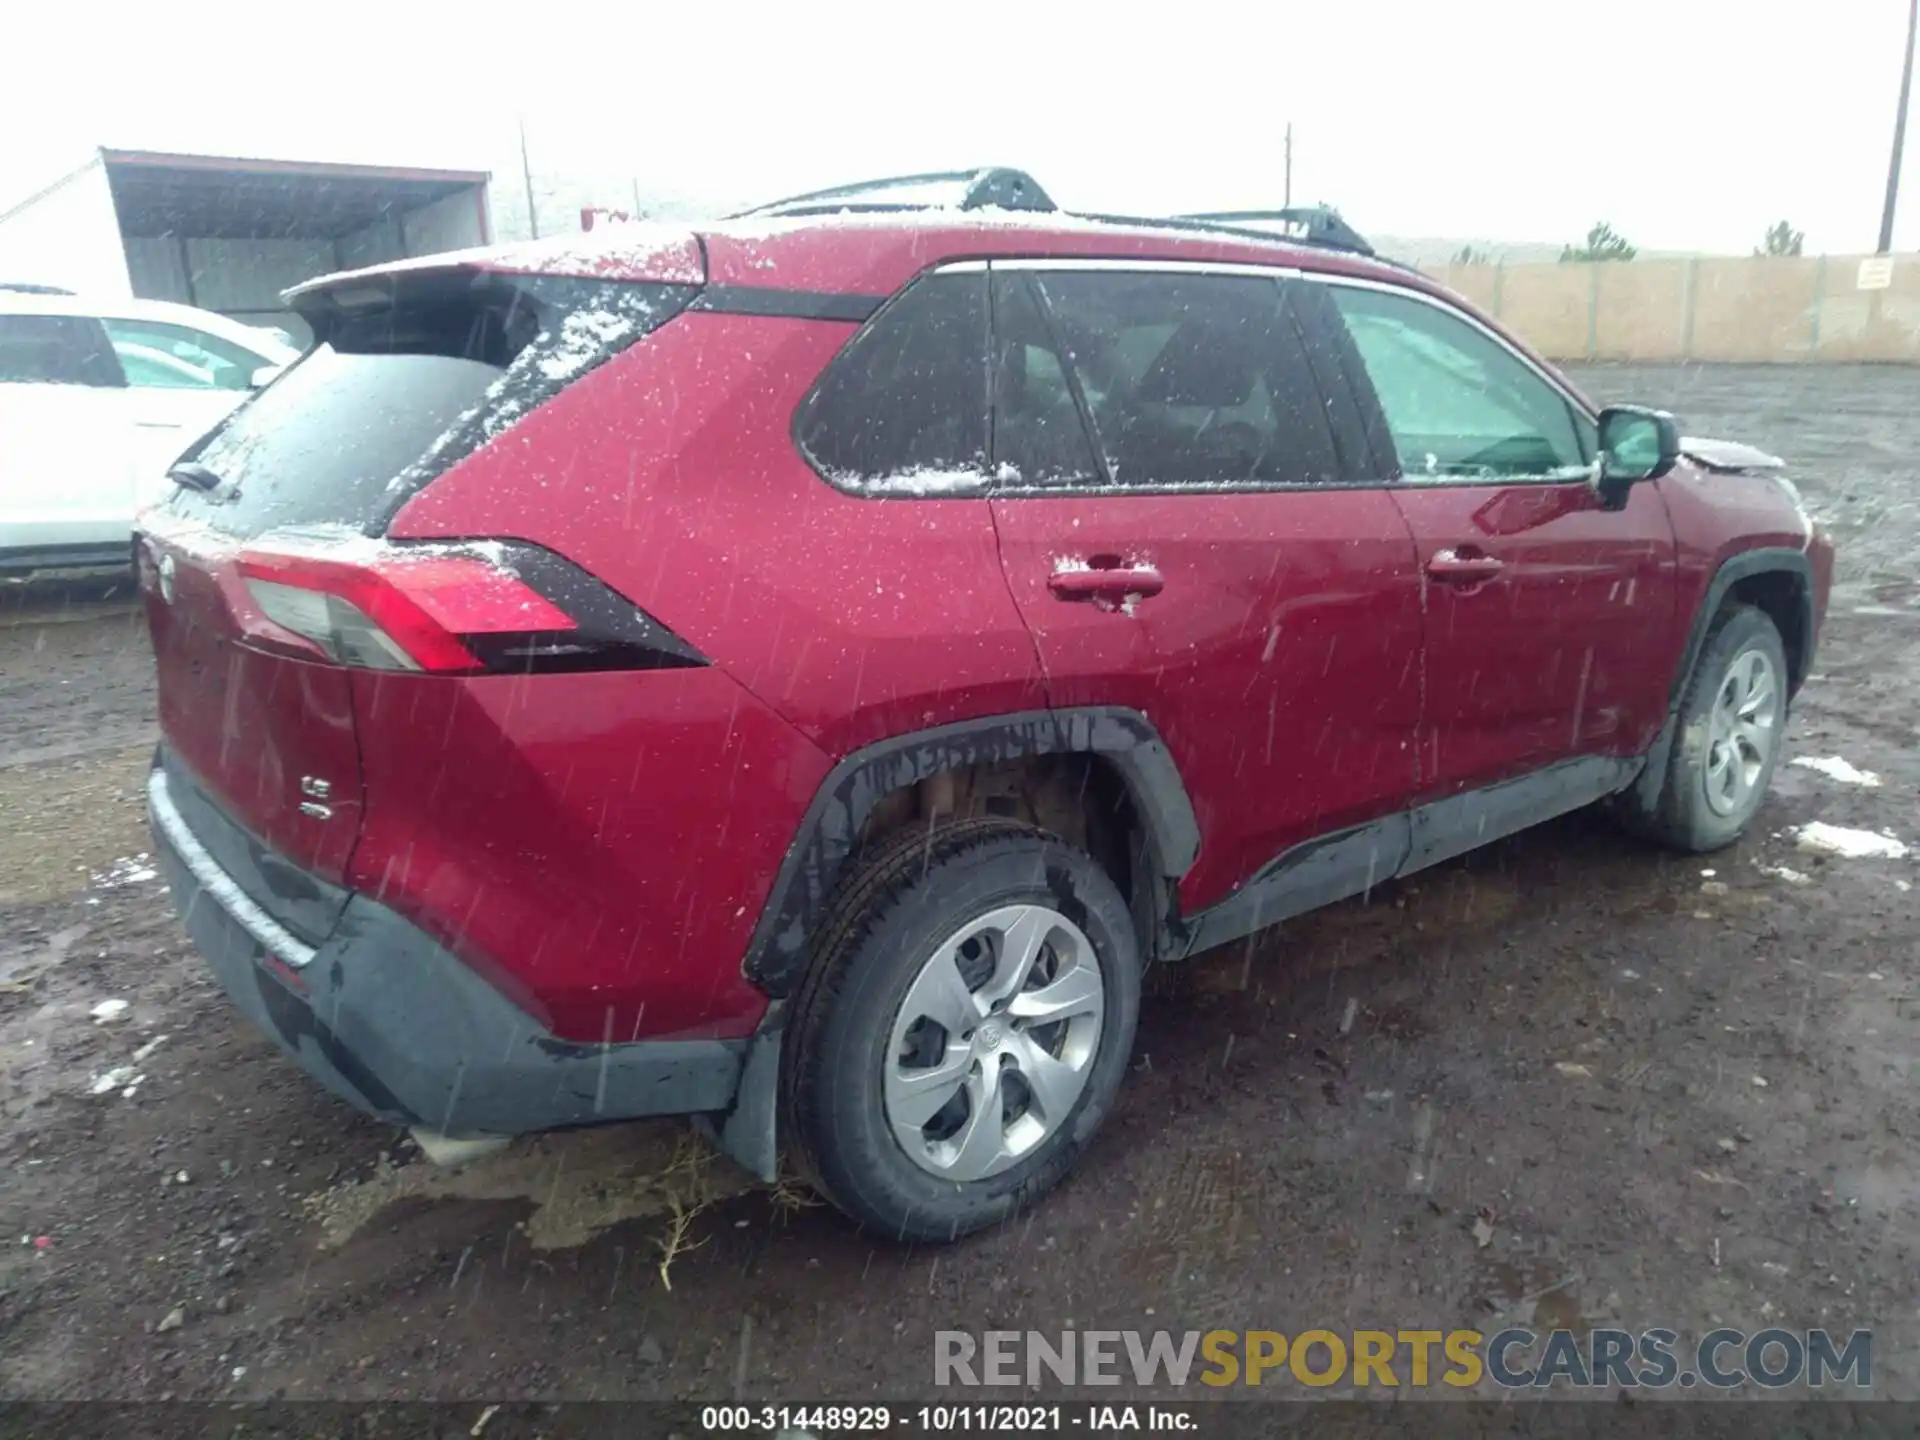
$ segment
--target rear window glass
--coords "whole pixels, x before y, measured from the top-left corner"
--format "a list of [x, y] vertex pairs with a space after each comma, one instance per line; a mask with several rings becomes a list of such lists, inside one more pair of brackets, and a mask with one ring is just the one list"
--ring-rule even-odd
[[287, 526], [343, 525], [377, 534], [410, 495], [574, 381], [684, 309], [695, 288], [539, 278], [443, 276], [404, 280], [398, 294], [341, 292], [341, 304], [310, 309], [321, 342], [182, 458], [214, 473], [222, 483], [210, 492], [179, 488], [168, 503], [174, 513], [244, 537]]
[[801, 448], [826, 477], [837, 484], [876, 494], [975, 493], [985, 485], [987, 417], [987, 317], [984, 273], [930, 276], [916, 281], [859, 333], [833, 362], [799, 415], [797, 435]]

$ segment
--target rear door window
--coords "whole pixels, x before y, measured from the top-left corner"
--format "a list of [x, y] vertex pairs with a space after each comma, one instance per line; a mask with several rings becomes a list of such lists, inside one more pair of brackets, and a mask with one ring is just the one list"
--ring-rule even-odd
[[1044, 270], [1031, 277], [1048, 311], [1066, 366], [1077, 381], [1110, 482], [1121, 487], [1224, 487], [1331, 483], [1341, 478], [1333, 437], [1300, 331], [1287, 311], [1278, 282], [1261, 276], [1207, 273]]
[[1034, 296], [1031, 277], [1018, 272], [995, 274], [992, 289], [994, 353], [993, 400], [993, 462], [997, 479], [1008, 484], [1083, 485], [1103, 479], [1102, 468], [1089, 440], [1075, 388], [1059, 351], [1059, 345]]
[[31, 384], [58, 384], [100, 387], [122, 387], [126, 382], [121, 366], [98, 319], [83, 316], [0, 314], [0, 383]]
[[336, 311], [317, 306], [311, 313], [321, 342], [182, 458], [218, 476], [220, 487], [206, 492], [181, 487], [168, 502], [173, 512], [243, 537], [286, 526], [345, 526], [376, 535], [409, 496], [595, 366], [637, 341], [685, 307], [695, 287], [444, 273], [407, 278], [393, 294], [373, 296]]
[[978, 493], [985, 485], [987, 429], [987, 315], [984, 273], [930, 275], [914, 282], [862, 329], [832, 362], [799, 413], [796, 432], [801, 449], [827, 479], [839, 486], [871, 494]]

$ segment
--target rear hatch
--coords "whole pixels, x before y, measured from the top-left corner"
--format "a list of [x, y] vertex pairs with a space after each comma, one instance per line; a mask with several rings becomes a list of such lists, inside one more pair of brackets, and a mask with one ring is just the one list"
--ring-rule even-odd
[[[360, 273], [306, 286], [291, 297], [316, 334], [316, 347], [174, 465], [175, 493], [140, 518], [137, 550], [156, 660], [163, 757], [159, 785], [217, 864], [302, 939], [317, 944], [337, 916], [365, 802], [351, 678], [355, 669], [481, 673], [621, 640], [594, 633], [589, 589], [517, 546], [394, 544], [381, 537], [407, 499], [583, 375], [680, 312], [698, 294], [701, 257], [688, 236], [626, 279], [499, 269], [499, 256]], [[561, 268], [606, 270], [600, 260], [561, 259]]]

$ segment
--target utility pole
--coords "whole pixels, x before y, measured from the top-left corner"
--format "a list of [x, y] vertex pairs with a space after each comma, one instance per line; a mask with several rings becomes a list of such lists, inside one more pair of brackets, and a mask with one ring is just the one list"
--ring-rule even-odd
[[1285, 173], [1283, 197], [1283, 206], [1291, 208], [1292, 144], [1292, 126], [1290, 120], [1286, 125], [1284, 146], [1285, 164]]
[[1905, 137], [1917, 39], [1920, 34], [1920, 0], [1909, 0], [1909, 22], [1892, 149], [1877, 254], [1889, 254], [1892, 248], [1894, 219]]
[[517, 117], [525, 196], [528, 209], [528, 219], [531, 238], [540, 239], [536, 204], [528, 154], [524, 115]]

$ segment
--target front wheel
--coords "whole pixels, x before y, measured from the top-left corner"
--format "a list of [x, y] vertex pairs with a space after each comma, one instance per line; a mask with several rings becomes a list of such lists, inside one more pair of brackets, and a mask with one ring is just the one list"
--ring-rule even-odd
[[1714, 620], [1681, 703], [1667, 774], [1653, 807], [1627, 815], [1635, 829], [1657, 841], [1691, 852], [1715, 851], [1732, 843], [1748, 828], [1764, 800], [1783, 744], [1787, 709], [1788, 669], [1779, 633], [1770, 618], [1757, 608], [1736, 604]]
[[1002, 820], [974, 820], [900, 836], [863, 864], [829, 909], [793, 1025], [785, 1083], [788, 1131], [812, 1180], [828, 1199], [859, 1222], [907, 1241], [946, 1241], [1006, 1218], [1059, 1183], [1107, 1112], [1127, 1063], [1138, 1015], [1141, 961], [1127, 906], [1108, 875], [1087, 855], [1034, 828]]

